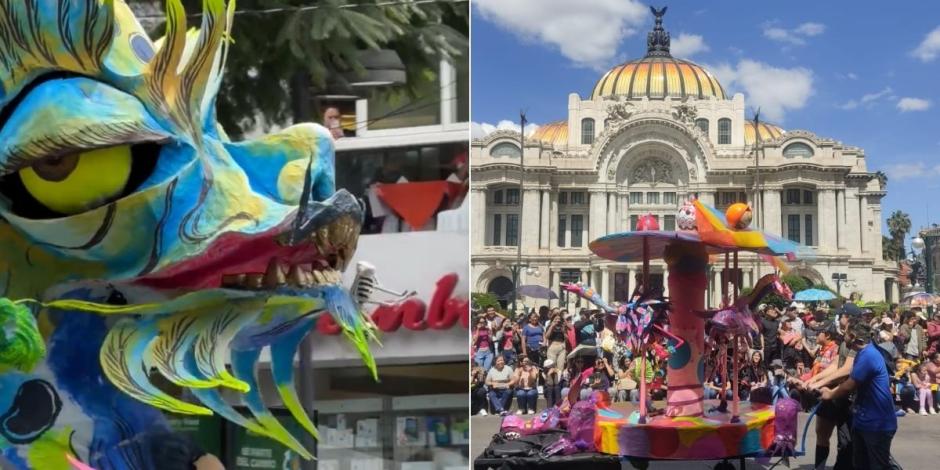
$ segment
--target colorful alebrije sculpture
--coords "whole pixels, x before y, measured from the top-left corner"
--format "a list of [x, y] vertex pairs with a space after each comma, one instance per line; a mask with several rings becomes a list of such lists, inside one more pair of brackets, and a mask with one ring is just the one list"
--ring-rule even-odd
[[[357, 349], [374, 376], [377, 372], [368, 345], [375, 329], [359, 304], [340, 283], [341, 273], [354, 254], [363, 217], [360, 205], [349, 192], [334, 189], [334, 144], [326, 128], [301, 123], [260, 139], [233, 143], [216, 121], [215, 108], [234, 15], [234, 1], [204, 0], [201, 30], [187, 34], [187, 16], [179, 0], [166, 0], [166, 38], [152, 43], [123, 0], [0, 0], [0, 194], [0, 294], [11, 300], [37, 298], [38, 330], [23, 304], [0, 302], [4, 333], [0, 346], [0, 450], [15, 468], [69, 468], [68, 458], [95, 468], [160, 468], [144, 435], [169, 429], [160, 410], [193, 415], [217, 414], [253, 432], [275, 439], [305, 458], [313, 457], [264, 405], [254, 368], [264, 348], [269, 350], [273, 379], [284, 406], [308, 433], [317, 435], [294, 390], [293, 359], [298, 346], [320, 316], [328, 312]], [[151, 369], [191, 393], [194, 403], [169, 395], [149, 382]], [[223, 398], [222, 389], [238, 392], [244, 413]]]
[[696, 215], [696, 211], [695, 207], [691, 201], [686, 201], [679, 209], [676, 216], [676, 225], [679, 230], [693, 232], [697, 230]]
[[654, 340], [662, 338], [671, 340], [673, 344], [667, 345], [667, 349], [673, 352], [685, 342], [664, 328], [667, 319], [668, 303], [662, 299], [646, 298], [637, 299], [628, 303], [613, 306], [609, 304], [590, 286], [586, 286], [580, 283], [563, 283], [562, 288], [579, 296], [592, 303], [608, 314], [615, 316], [615, 330], [629, 353], [635, 356], [641, 354], [642, 348], [650, 346]]
[[[730, 375], [736, 383], [738, 375], [738, 352], [751, 349], [753, 339], [759, 332], [758, 321], [754, 312], [761, 300], [771, 293], [775, 293], [788, 300], [792, 297], [792, 293], [776, 274], [769, 274], [760, 278], [750, 293], [740, 297], [728, 307], [697, 313], [707, 318], [706, 333], [706, 342], [715, 350], [719, 351], [714, 368], [716, 373], [721, 374], [723, 387], [728, 386], [727, 351], [730, 346], [735, 369]], [[738, 394], [734, 389], [735, 410]], [[722, 397], [722, 405], [719, 410], [724, 412], [724, 401]], [[738, 417], [735, 412], [732, 422]], [[720, 396], [724, 397], [724, 389]]]
[[726, 211], [725, 215], [728, 222], [731, 227], [738, 230], [743, 230], [749, 227], [752, 219], [752, 210], [746, 203], [735, 203], [730, 205]]

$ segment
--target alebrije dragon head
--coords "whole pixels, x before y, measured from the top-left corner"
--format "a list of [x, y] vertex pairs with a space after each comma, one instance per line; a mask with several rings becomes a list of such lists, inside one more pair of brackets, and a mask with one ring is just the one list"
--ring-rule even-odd
[[[368, 320], [340, 284], [341, 274], [356, 249], [362, 218], [362, 207], [348, 192], [334, 188], [334, 143], [328, 131], [319, 125], [299, 124], [255, 140], [231, 143], [215, 118], [215, 102], [226, 61], [235, 6], [233, 0], [204, 0], [200, 30], [187, 34], [187, 16], [179, 0], [166, 0], [166, 37], [152, 42], [123, 0], [0, 0], [0, 293], [10, 299], [37, 298], [46, 306], [38, 323], [49, 345], [47, 364], [52, 388], [65, 388], [63, 365], [77, 341], [96, 341], [100, 349], [100, 368], [87, 372], [102, 374], [124, 394], [158, 408], [198, 414], [217, 413], [255, 432], [274, 437], [310, 457], [263, 407], [252, 370], [261, 348], [270, 347], [275, 381], [285, 404], [307, 430], [315, 433], [292, 389], [293, 349], [310, 329], [315, 315], [329, 310], [375, 372], [367, 344], [371, 329]], [[190, 388], [203, 406], [183, 402], [154, 388], [141, 371], [153, 367], [175, 384]], [[217, 393], [219, 386], [245, 392], [251, 417], [235, 412]], [[70, 330], [76, 319], [91, 315], [109, 319]], [[92, 407], [75, 404], [87, 414]], [[67, 390], [76, 398], [82, 390]]]

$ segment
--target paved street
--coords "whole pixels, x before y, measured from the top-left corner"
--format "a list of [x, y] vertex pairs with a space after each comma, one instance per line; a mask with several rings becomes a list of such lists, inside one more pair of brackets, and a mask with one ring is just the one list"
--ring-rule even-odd
[[[905, 470], [934, 469], [940, 467], [940, 415], [922, 417], [917, 415], [909, 415], [899, 419], [899, 429], [892, 444], [892, 453]], [[474, 459], [484, 450], [491, 438], [498, 430], [500, 418], [493, 416], [473, 416], [471, 420], [471, 455]], [[649, 469], [711, 469], [715, 462], [695, 461], [697, 462], [652, 462]], [[790, 469], [808, 470], [812, 469], [813, 450], [815, 446], [815, 434], [811, 427], [806, 443], [808, 455], [791, 461]], [[751, 460], [747, 464], [747, 469], [767, 469], [771, 465], [760, 465]], [[835, 462], [835, 435], [832, 439], [833, 450], [828, 461], [829, 466]], [[807, 415], [801, 413], [798, 431], [802, 432]], [[624, 470], [632, 468], [629, 464], [625, 464]], [[783, 464], [775, 468], [786, 468]], [[803, 438], [800, 434], [798, 441]]]

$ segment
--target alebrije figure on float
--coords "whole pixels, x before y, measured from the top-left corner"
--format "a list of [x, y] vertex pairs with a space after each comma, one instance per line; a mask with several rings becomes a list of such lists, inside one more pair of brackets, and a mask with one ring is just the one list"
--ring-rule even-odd
[[[100, 469], [160, 468], [157, 438], [170, 430], [161, 411], [201, 415], [216, 414], [257, 434], [277, 440], [305, 459], [313, 456], [265, 406], [256, 377], [256, 363], [264, 350], [269, 355], [276, 392], [294, 420], [311, 436], [317, 432], [295, 392], [293, 361], [298, 345], [320, 319], [344, 333], [375, 377], [378, 373], [368, 344], [375, 339], [374, 326], [340, 280], [355, 251], [364, 213], [352, 194], [334, 187], [334, 142], [325, 127], [302, 123], [254, 140], [232, 142], [216, 120], [215, 105], [232, 36], [234, 1], [204, 0], [201, 29], [189, 31], [181, 0], [166, 0], [166, 37], [152, 42], [124, 0], [0, 0], [0, 195], [0, 287], [3, 336], [0, 340], [0, 449], [13, 468], [62, 469], [74, 463]], [[150, 370], [189, 392], [186, 400], [167, 394], [150, 381]], [[243, 405], [240, 412], [222, 393]]]

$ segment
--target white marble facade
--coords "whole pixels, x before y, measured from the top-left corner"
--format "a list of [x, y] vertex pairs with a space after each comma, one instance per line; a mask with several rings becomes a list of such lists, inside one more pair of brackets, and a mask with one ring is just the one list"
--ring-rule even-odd
[[[897, 266], [882, 260], [882, 199], [886, 194], [885, 184], [867, 167], [864, 150], [802, 130], [787, 131], [763, 122], [757, 132], [745, 115], [746, 103], [740, 93], [728, 98], [717, 85], [713, 95], [659, 92], [602, 93], [601, 81], [590, 98], [569, 94], [567, 120], [544, 126], [526, 140], [521, 153], [519, 133], [500, 130], [471, 143], [472, 292], [505, 291], [511, 277], [509, 266], [516, 264], [517, 238], [522, 238], [521, 260], [530, 273], [522, 273], [520, 285], [537, 284], [557, 289], [560, 281], [578, 279], [591, 283], [609, 300], [628, 296], [640, 264], [611, 262], [591, 255], [587, 243], [603, 235], [629, 230], [636, 217], [649, 213], [657, 215], [662, 228], [671, 230], [678, 205], [693, 196], [722, 209], [732, 202], [747, 201], [754, 209], [756, 226], [816, 248], [816, 256], [792, 264], [793, 272], [836, 289], [832, 274], [845, 273], [848, 280], [837, 286], [843, 294], [859, 293], [865, 301], [898, 301]], [[773, 268], [752, 256], [741, 254], [742, 284], [747, 286]], [[712, 267], [707, 303], [714, 305], [719, 301], [721, 262]], [[654, 261], [650, 272], [662, 274], [665, 266]], [[545, 303], [527, 300], [526, 307]], [[520, 153], [524, 154], [524, 172], [520, 166]], [[649, 82], [658, 79], [649, 72]]]

